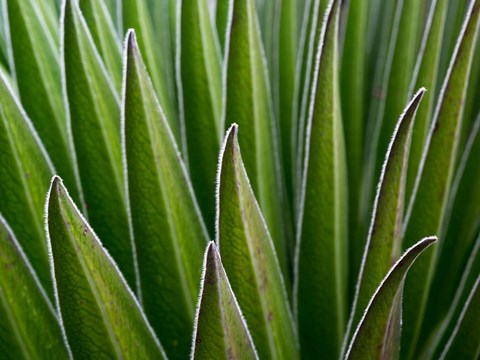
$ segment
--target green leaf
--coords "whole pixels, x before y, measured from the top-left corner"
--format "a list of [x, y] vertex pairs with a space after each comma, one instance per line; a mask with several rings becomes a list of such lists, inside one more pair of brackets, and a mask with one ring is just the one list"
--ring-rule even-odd
[[201, 284], [200, 297], [198, 302], [193, 339], [191, 359], [258, 359], [254, 345], [238, 304], [233, 293], [219, 255], [214, 243], [210, 242], [205, 253], [204, 268]]
[[247, 172], [250, 178], [252, 187], [257, 198], [272, 236], [277, 254], [283, 271], [287, 275], [286, 266], [287, 257], [286, 252], [288, 221], [283, 214], [284, 200], [277, 146], [277, 134], [273, 117], [268, 77], [258, 23], [253, 0], [233, 0], [230, 10], [228, 28], [228, 35], [226, 55], [226, 64], [225, 125], [230, 126], [233, 122], [237, 123], [248, 136], [240, 138], [240, 146], [244, 151], [243, 158]]
[[333, 1], [327, 11], [317, 55], [314, 86], [307, 131], [305, 162], [298, 228], [297, 248], [295, 266], [295, 280], [294, 299], [299, 328], [300, 342], [303, 354], [308, 357], [323, 356], [334, 359], [339, 356], [346, 320], [346, 287], [347, 255], [346, 251], [347, 231], [347, 213], [345, 154], [342, 123], [340, 112], [338, 73], [338, 30], [341, 1]]
[[[386, 336], [386, 334], [392, 334], [390, 328], [392, 319], [391, 315], [396, 306], [400, 306], [401, 300], [406, 274], [419, 255], [438, 239], [435, 237], [429, 237], [422, 240], [410, 248], [405, 253], [392, 268], [378, 287], [370, 301], [350, 344], [346, 357], [346, 359], [389, 359], [398, 358], [399, 348], [399, 339], [392, 336]], [[400, 326], [399, 321], [394, 326]]]
[[2, 76], [0, 81], [0, 211], [9, 223], [39, 276], [41, 282], [50, 296], [53, 295], [48, 262], [47, 249], [45, 244], [42, 215], [46, 189], [48, 189], [49, 180], [55, 171], [47, 154], [30, 121], [27, 117], [6, 81]]
[[182, 85], [179, 89], [179, 102], [183, 105], [181, 115], [185, 124], [189, 165], [190, 172], [195, 191], [207, 223], [211, 225], [211, 232], [213, 233], [215, 206], [214, 200], [215, 194], [215, 173], [223, 130], [222, 107], [222, 77], [220, 52], [210, 18], [207, 0], [182, 0], [178, 8], [180, 12], [178, 18], [180, 19], [179, 34], [180, 40], [177, 51], [180, 60], [177, 63], [178, 80]]
[[129, 30], [126, 41], [126, 73], [123, 111], [124, 167], [127, 172], [129, 202], [139, 276], [138, 295], [149, 319], [162, 341], [169, 356], [179, 358], [188, 356], [195, 309], [198, 293], [198, 283], [201, 275], [202, 255], [209, 238], [198, 208], [186, 171], [172, 134], [158, 102], [139, 51], [134, 32]]
[[47, 197], [45, 224], [56, 293], [57, 307], [74, 357], [95, 357], [102, 356], [114, 358], [131, 358], [154, 359], [166, 358], [160, 344], [147, 321], [137, 301], [115, 263], [71, 199], [60, 178], [54, 175]]
[[227, 27], [228, 23], [229, 11], [229, 5], [232, 0], [217, 0], [215, 16], [215, 21], [219, 42], [222, 51], [222, 55], [224, 53], [226, 42]]
[[218, 191], [217, 242], [233, 289], [244, 312], [245, 318], [251, 329], [252, 336], [261, 359], [284, 357], [288, 359], [299, 358], [298, 340], [281, 272], [270, 235], [252, 190], [243, 164], [237, 137], [238, 128], [234, 123], [228, 131], [220, 160], [221, 164], [219, 172]]
[[403, 219], [405, 182], [408, 165], [408, 156], [412, 131], [416, 112], [425, 93], [425, 88], [418, 91], [408, 105], [399, 120], [387, 152], [376, 196], [370, 229], [365, 248], [357, 284], [357, 289], [346, 335], [344, 339], [346, 345], [350, 339], [350, 332], [359, 322], [368, 304], [378, 285], [390, 269], [392, 262], [397, 260], [400, 255], [401, 249], [400, 233]]
[[480, 317], [480, 277], [479, 275], [463, 309], [456, 327], [449, 340], [440, 358], [441, 359], [474, 359], [480, 357], [480, 322], [478, 321]]
[[41, 0], [6, 0], [7, 11], [11, 48], [11, 64], [22, 104], [32, 121], [53, 161], [56, 168], [71, 189], [74, 197], [79, 198], [78, 188], [79, 184], [74, 172], [74, 157], [71, 150], [71, 143], [68, 137], [65, 107], [62, 96], [60, 63], [59, 62], [59, 39], [57, 18], [52, 2]]
[[90, 31], [95, 44], [99, 52], [117, 91], [120, 91], [122, 75], [122, 62], [120, 42], [108, 10], [104, 0], [80, 0], [79, 3], [80, 8]]
[[184, 139], [180, 137], [182, 130], [178, 121], [176, 107], [174, 76], [174, 69], [167, 56], [162, 56], [162, 50], [166, 45], [161, 43], [162, 38], [156, 35], [149, 12], [146, 1], [130, 0], [122, 0], [123, 28], [126, 29], [133, 28], [137, 32], [139, 47], [145, 57], [146, 64], [160, 103], [174, 135], [177, 141], [182, 141], [182, 149]]
[[63, 42], [63, 55], [66, 93], [68, 97], [71, 130], [75, 147], [88, 216], [91, 223], [118, 264], [130, 285], [134, 285], [135, 281], [132, 252], [125, 201], [124, 182], [120, 141], [120, 111], [118, 95], [114, 89], [94, 45], [86, 24], [75, 0], [65, 0], [63, 14], [64, 37]]
[[[458, 41], [447, 76], [443, 85], [438, 104], [427, 140], [416, 184], [406, 217], [404, 235], [404, 247], [409, 246], [419, 237], [426, 233], [441, 233], [446, 204], [449, 194], [452, 176], [458, 145], [464, 101], [469, 75], [474, 47], [480, 23], [480, 0], [473, 0], [469, 8], [464, 27]], [[419, 262], [407, 280], [405, 295], [404, 319], [405, 329], [402, 339], [402, 350], [410, 357], [414, 355], [417, 341], [424, 316], [425, 308], [437, 255], [435, 251], [429, 251]]]
[[[64, 341], [56, 313], [32, 268], [11, 229], [0, 214], [0, 333], [0, 357], [18, 359], [67, 358], [69, 351]], [[41, 328], [41, 332], [31, 330]]]

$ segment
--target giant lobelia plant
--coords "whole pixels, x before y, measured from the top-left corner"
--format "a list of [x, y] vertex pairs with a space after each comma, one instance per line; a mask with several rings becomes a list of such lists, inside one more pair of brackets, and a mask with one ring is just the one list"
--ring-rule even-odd
[[0, 0], [0, 358], [7, 359], [117, 358], [122, 359], [202, 358], [225, 359], [477, 359], [480, 354], [480, 47], [477, 39], [480, 23], [480, 0], [297, 0]]

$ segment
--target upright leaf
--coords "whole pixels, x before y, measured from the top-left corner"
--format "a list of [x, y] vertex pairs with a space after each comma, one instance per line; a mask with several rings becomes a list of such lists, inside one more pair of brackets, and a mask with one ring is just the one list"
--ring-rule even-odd
[[88, 29], [75, 0], [66, 0], [63, 9], [63, 57], [66, 94], [68, 98], [71, 130], [75, 147], [88, 216], [92, 224], [118, 264], [130, 285], [134, 285], [134, 270], [125, 199], [120, 140], [120, 111], [118, 95], [113, 86], [95, 47]]
[[[68, 358], [68, 351], [62, 335], [57, 315], [38, 279], [9, 226], [0, 214], [0, 357], [16, 359]], [[43, 331], [32, 331], [32, 329], [40, 329]]]
[[[458, 41], [442, 90], [426, 144], [414, 192], [408, 209], [405, 223], [404, 240], [405, 247], [411, 245], [416, 238], [426, 233], [440, 233], [444, 216], [446, 201], [449, 195], [452, 174], [456, 156], [466, 89], [471, 65], [471, 61], [480, 23], [480, 0], [473, 0], [469, 8], [464, 27]], [[402, 348], [409, 357], [413, 356], [424, 315], [426, 302], [428, 296], [436, 255], [430, 250], [420, 261], [413, 271], [412, 276], [407, 279], [404, 313], [405, 317], [404, 326], [405, 331], [401, 341], [405, 344]]]
[[202, 219], [183, 163], [172, 134], [155, 94], [139, 51], [134, 32], [130, 31], [127, 35], [126, 44], [126, 72], [123, 109], [123, 120], [124, 167], [127, 172], [127, 182], [131, 221], [135, 242], [137, 263], [139, 275], [138, 295], [149, 319], [162, 341], [169, 357], [185, 358], [190, 350], [190, 341], [198, 292], [198, 284], [201, 274], [202, 253], [208, 240], [208, 235]]
[[275, 358], [282, 357], [294, 359], [299, 357], [298, 340], [281, 272], [270, 235], [253, 193], [243, 164], [237, 137], [238, 127], [233, 124], [227, 133], [220, 161], [218, 192], [217, 241], [224, 264], [234, 291], [242, 308], [247, 322], [250, 326], [253, 339], [261, 358]]
[[47, 154], [30, 121], [27, 117], [3, 76], [0, 76], [0, 83], [0, 211], [9, 223], [19, 240], [48, 294], [53, 295], [52, 286], [50, 281], [47, 250], [45, 244], [43, 228], [43, 207], [45, 192], [48, 187], [49, 180], [55, 171]]
[[227, 48], [226, 53], [226, 68], [225, 125], [228, 126], [235, 122], [249, 135], [240, 139], [240, 144], [245, 153], [243, 158], [247, 172], [251, 180], [252, 187], [257, 198], [272, 236], [282, 269], [286, 274], [286, 231], [288, 227], [282, 213], [284, 202], [277, 145], [277, 134], [272, 112], [271, 99], [269, 91], [268, 78], [255, 8], [254, 0], [233, 0], [229, 15]]
[[298, 229], [295, 269], [295, 284], [294, 295], [295, 307], [298, 319], [300, 342], [303, 354], [308, 357], [318, 357], [321, 353], [322, 357], [335, 358], [339, 356], [346, 320], [346, 279], [347, 263], [346, 259], [347, 221], [345, 154], [342, 123], [340, 111], [338, 75], [338, 30], [341, 1], [335, 0], [329, 6], [318, 48], [312, 98], [307, 131], [305, 162]]
[[[346, 357], [346, 359], [394, 359], [399, 357], [399, 333], [392, 332], [391, 326], [400, 327], [400, 322], [391, 323], [392, 319], [391, 314], [394, 309], [401, 304], [401, 300], [406, 274], [419, 255], [438, 239], [435, 237], [428, 237], [409, 248], [388, 273], [375, 292], [370, 301], [350, 344]], [[393, 336], [387, 336], [394, 333], [397, 337]]]
[[223, 129], [222, 116], [221, 59], [217, 41], [210, 19], [207, 0], [181, 0], [179, 7], [179, 42], [177, 52], [180, 59], [177, 63], [177, 71], [179, 86], [179, 96], [182, 107], [181, 114], [184, 118], [190, 174], [200, 206], [208, 224], [211, 224], [210, 230], [213, 232], [215, 205], [214, 201], [215, 193], [215, 172]]
[[78, 188], [78, 183], [74, 173], [74, 157], [71, 150], [71, 144], [67, 134], [67, 125], [65, 113], [65, 106], [62, 98], [61, 77], [59, 58], [59, 48], [58, 19], [52, 2], [41, 0], [5, 0], [6, 4], [10, 37], [12, 68], [14, 72], [22, 104], [31, 119], [52, 159], [56, 168], [71, 189], [75, 198], [79, 199]]
[[166, 358], [160, 344], [147, 321], [137, 301], [115, 263], [71, 199], [60, 178], [54, 176], [47, 197], [45, 222], [53, 276], [56, 289], [56, 300], [59, 313], [74, 357], [96, 357], [158, 359]]
[[344, 340], [346, 345], [350, 339], [350, 332], [359, 322], [368, 304], [378, 285], [390, 269], [392, 262], [397, 260], [400, 255], [401, 248], [400, 233], [403, 218], [405, 183], [408, 165], [408, 158], [411, 136], [416, 112], [425, 93], [425, 89], [420, 89], [406, 108], [399, 120], [385, 158], [375, 201], [371, 224], [357, 283], [357, 289], [346, 335]]
[[214, 243], [210, 242], [205, 253], [204, 266], [199, 299], [197, 307], [191, 357], [195, 359], [258, 359], [256, 350], [238, 304], [233, 293], [219, 255]]
[[229, 6], [231, 4], [231, 0], [217, 0], [215, 15], [215, 21], [219, 42], [223, 55], [225, 49], [228, 20]]

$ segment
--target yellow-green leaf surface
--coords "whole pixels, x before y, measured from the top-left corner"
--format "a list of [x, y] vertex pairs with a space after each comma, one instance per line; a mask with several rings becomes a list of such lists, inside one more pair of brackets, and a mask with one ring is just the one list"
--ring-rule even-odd
[[134, 32], [130, 31], [127, 35], [126, 44], [126, 72], [123, 110], [124, 166], [127, 172], [129, 201], [139, 277], [138, 295], [147, 315], [160, 338], [169, 356], [173, 358], [186, 358], [190, 350], [190, 342], [202, 262], [202, 254], [209, 239], [179, 152], [162, 110], [158, 102], [139, 51]]
[[87, 213], [90, 222], [121, 269], [130, 285], [134, 286], [135, 280], [133, 265], [133, 258], [126, 210], [120, 139], [120, 110], [118, 96], [95, 47], [88, 29], [75, 0], [66, 0], [63, 9], [63, 54], [66, 94], [68, 98], [71, 131], [76, 152]]
[[286, 231], [287, 225], [282, 212], [284, 204], [277, 144], [277, 133], [273, 116], [268, 77], [255, 7], [254, 0], [233, 0], [230, 10], [227, 36], [226, 63], [225, 126], [229, 126], [233, 123], [237, 123], [245, 134], [240, 140], [240, 145], [243, 150], [243, 159], [254, 192], [258, 200], [273, 240], [282, 269], [286, 274]]
[[108, 10], [104, 0], [79, 0], [80, 8], [91, 33], [92, 37], [99, 52], [102, 58], [106, 68], [117, 90], [120, 92], [122, 75], [122, 62], [120, 42]]
[[400, 255], [401, 249], [400, 233], [403, 219], [405, 184], [411, 135], [416, 112], [426, 89], [420, 89], [406, 108], [399, 120], [385, 158], [385, 162], [380, 179], [374, 206], [372, 221], [364, 253], [358, 281], [356, 294], [345, 339], [347, 344], [350, 339], [350, 331], [357, 326], [368, 304], [378, 285], [390, 269], [392, 262], [397, 260]]
[[56, 294], [57, 307], [74, 358], [166, 359], [161, 346], [131, 290], [114, 262], [90, 226], [83, 217], [73, 202], [59, 177], [55, 176], [52, 180], [45, 207], [46, 211], [46, 230]]
[[177, 141], [184, 141], [181, 137], [181, 127], [178, 120], [178, 115], [176, 109], [176, 104], [174, 82], [174, 71], [173, 66], [162, 54], [162, 48], [159, 36], [155, 34], [155, 31], [149, 14], [149, 10], [146, 1], [132, 0], [122, 0], [123, 27], [125, 31], [130, 28], [135, 29], [138, 37], [138, 41], [140, 49], [144, 55], [146, 64], [160, 103], [163, 109], [168, 122]]
[[12, 59], [11, 68], [15, 70], [14, 75], [22, 104], [39, 134], [57, 170], [72, 190], [72, 195], [78, 199], [78, 182], [74, 174], [74, 158], [71, 151], [71, 143], [68, 137], [65, 107], [62, 96], [60, 62], [60, 52], [58, 18], [52, 1], [38, 0], [6, 0]]
[[217, 0], [215, 16], [215, 21], [219, 42], [222, 51], [222, 55], [225, 49], [228, 18], [230, 0]]
[[321, 356], [334, 359], [339, 356], [346, 320], [346, 279], [347, 263], [346, 259], [347, 221], [345, 154], [342, 123], [340, 111], [338, 75], [338, 30], [341, 1], [334, 0], [329, 6], [323, 28], [317, 55], [314, 86], [307, 130], [306, 151], [300, 209], [295, 266], [295, 280], [294, 299], [299, 329], [299, 333], [302, 355], [309, 357]]
[[406, 275], [412, 265], [420, 254], [438, 239], [435, 237], [429, 237], [422, 240], [410, 248], [405, 253], [392, 268], [378, 287], [371, 299], [350, 344], [346, 357], [347, 360], [380, 359], [395, 359], [399, 357], [399, 340], [393, 336], [387, 336], [391, 331], [390, 326], [400, 326], [400, 322], [392, 324], [391, 314], [397, 305], [401, 303], [401, 298]]
[[258, 359], [254, 345], [238, 304], [233, 293], [214, 242], [210, 242], [205, 253], [204, 267], [201, 284], [200, 297], [198, 302], [193, 339], [191, 358], [196, 359]]
[[49, 295], [53, 295], [49, 272], [47, 249], [45, 243], [43, 227], [43, 205], [50, 178], [55, 172], [48, 156], [30, 121], [27, 117], [10, 87], [2, 76], [0, 82], [0, 211], [9, 223], [43, 284]]
[[179, 97], [183, 106], [181, 114], [184, 120], [187, 143], [189, 166], [192, 181], [198, 201], [210, 230], [213, 235], [215, 204], [215, 173], [221, 141], [223, 135], [222, 102], [222, 89], [221, 58], [217, 40], [210, 18], [207, 0], [181, 0], [179, 7], [180, 13], [178, 17], [180, 19], [179, 34], [180, 39], [177, 51], [181, 60], [177, 63], [177, 70], [179, 85]]
[[[61, 330], [56, 313], [24, 253], [7, 223], [0, 214], [0, 358], [5, 359], [64, 359], [68, 357], [68, 351]], [[41, 332], [32, 331], [32, 329], [41, 329]]]
[[[471, 65], [471, 61], [480, 23], [480, 0], [473, 0], [470, 5], [462, 32], [459, 38], [448, 73], [442, 88], [439, 100], [427, 140], [416, 184], [405, 220], [404, 246], [408, 247], [419, 237], [427, 233], [440, 233], [453, 172], [456, 156], [465, 96]], [[424, 315], [426, 303], [430, 287], [436, 256], [433, 251], [428, 251], [412, 272], [406, 283], [404, 302], [404, 331], [402, 337], [402, 351], [409, 356], [413, 356]]]
[[228, 276], [248, 324], [260, 358], [277, 358], [294, 359], [299, 357], [298, 340], [281, 272], [270, 235], [252, 190], [243, 164], [237, 137], [238, 129], [237, 125], [233, 125], [227, 133], [221, 159], [218, 187], [218, 204], [217, 241]]

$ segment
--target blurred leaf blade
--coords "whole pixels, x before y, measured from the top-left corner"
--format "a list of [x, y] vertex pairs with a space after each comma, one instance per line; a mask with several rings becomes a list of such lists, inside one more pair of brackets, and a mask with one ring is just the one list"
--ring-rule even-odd
[[157, 99], [139, 50], [134, 32], [129, 30], [126, 41], [126, 73], [123, 111], [124, 167], [127, 172], [128, 199], [139, 273], [139, 283], [138, 294], [147, 315], [162, 341], [169, 356], [183, 358], [188, 355], [190, 348], [191, 330], [194, 320], [195, 306], [198, 294], [198, 282], [201, 276], [202, 254], [209, 238], [204, 224], [187, 174], [173, 136]]
[[[455, 162], [461, 125], [461, 120], [469, 72], [471, 67], [474, 47], [480, 24], [480, 0], [473, 0], [470, 5], [468, 13], [454, 53], [448, 73], [444, 82], [426, 144], [414, 192], [408, 209], [404, 227], [404, 247], [411, 245], [414, 239], [426, 233], [441, 233], [441, 228], [452, 178], [453, 168]], [[405, 293], [405, 329], [402, 341], [404, 350], [408, 356], [413, 356], [424, 315], [427, 297], [431, 285], [433, 266], [435, 262], [436, 252], [430, 250], [427, 255], [422, 258], [412, 272], [412, 276], [408, 278]]]
[[222, 81], [221, 58], [217, 40], [210, 19], [207, 1], [187, 0], [182, 0], [179, 6], [180, 32], [180, 40], [178, 52], [180, 59], [177, 63], [177, 71], [179, 86], [179, 97], [183, 108], [181, 114], [184, 118], [190, 172], [195, 191], [207, 223], [211, 224], [210, 230], [213, 235], [215, 204], [213, 200], [215, 196], [215, 172], [223, 129], [222, 108]]
[[100, 352], [109, 357], [125, 358], [136, 357], [148, 359], [162, 359], [166, 357], [160, 344], [134, 296], [113, 260], [105, 250], [96, 235], [80, 213], [70, 197], [60, 178], [56, 176], [52, 179], [51, 187], [47, 196], [46, 215], [47, 240], [51, 255], [51, 262], [55, 285], [57, 306], [73, 356], [94, 356]]
[[[295, 269], [294, 302], [298, 321], [300, 342], [303, 355], [310, 356], [321, 354], [328, 357], [339, 357], [346, 322], [347, 220], [346, 175], [345, 153], [338, 87], [338, 29], [341, 1], [333, 1], [328, 8], [320, 39], [315, 70], [316, 78], [314, 82], [307, 132], [305, 163], [298, 227]], [[323, 259], [324, 254], [331, 254], [319, 264], [318, 259]]]
[[[345, 359], [385, 358], [398, 358], [399, 348], [399, 341], [385, 336], [388, 329], [392, 307], [394, 307], [401, 302], [401, 293], [403, 290], [404, 282], [407, 272], [420, 254], [438, 239], [435, 237], [429, 237], [422, 240], [407, 250], [392, 268], [381, 283], [371, 299], [364, 315], [354, 335]], [[389, 353], [385, 353], [386, 349]]]
[[205, 253], [204, 268], [194, 330], [191, 359], [230, 359], [234, 358], [249, 359], [258, 359], [254, 344], [242, 315], [239, 305], [236, 301], [214, 242], [210, 242]]
[[[67, 358], [69, 353], [64, 340], [56, 313], [12, 231], [0, 214], [0, 266], [2, 270], [0, 280], [0, 357], [5, 358]], [[31, 332], [31, 329], [42, 329], [41, 333]]]
[[[227, 133], [220, 161], [221, 162], [218, 185], [217, 198], [218, 207], [217, 240], [223, 262], [239, 304], [244, 310], [245, 319], [250, 326], [253, 339], [261, 358], [274, 358], [281, 356], [291, 359], [299, 358], [299, 350], [297, 336], [283, 279], [272, 241], [252, 190], [243, 164], [238, 141], [238, 128], [234, 123]], [[246, 277], [251, 281], [245, 281]]]
[[65, 0], [63, 10], [63, 57], [65, 76], [65, 91], [68, 98], [71, 131], [75, 148], [88, 218], [119, 265], [130, 285], [135, 285], [132, 249], [130, 240], [125, 199], [120, 140], [120, 111], [118, 95], [104, 67], [76, 1]]

